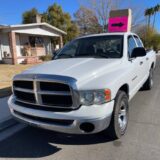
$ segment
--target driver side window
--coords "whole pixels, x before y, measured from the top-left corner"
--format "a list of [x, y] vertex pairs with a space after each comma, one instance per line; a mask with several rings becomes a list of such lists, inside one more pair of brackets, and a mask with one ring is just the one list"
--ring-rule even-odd
[[128, 39], [128, 56], [131, 57], [132, 52], [134, 48], [137, 48], [137, 46], [135, 42], [135, 41], [132, 36], [129, 36]]

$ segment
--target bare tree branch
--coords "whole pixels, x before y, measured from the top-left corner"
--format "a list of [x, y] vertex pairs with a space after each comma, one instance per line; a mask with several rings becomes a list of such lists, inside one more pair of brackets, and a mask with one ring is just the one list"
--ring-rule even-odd
[[138, 4], [137, 5], [133, 5], [133, 0], [78, 0], [80, 5], [84, 6], [89, 9], [93, 11], [94, 15], [97, 17], [98, 21], [98, 22], [102, 27], [104, 32], [105, 30], [106, 32], [108, 23], [109, 16], [109, 12], [112, 10], [118, 9], [131, 8], [133, 12], [132, 13], [132, 27], [137, 26], [145, 23], [144, 11], [144, 7]]

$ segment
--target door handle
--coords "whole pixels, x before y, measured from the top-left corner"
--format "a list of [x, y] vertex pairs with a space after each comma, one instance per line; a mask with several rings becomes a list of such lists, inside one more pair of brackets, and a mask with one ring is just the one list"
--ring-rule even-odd
[[143, 61], [141, 61], [140, 64], [141, 66], [143, 63]]
[[149, 59], [147, 56], [146, 60], [148, 61]]

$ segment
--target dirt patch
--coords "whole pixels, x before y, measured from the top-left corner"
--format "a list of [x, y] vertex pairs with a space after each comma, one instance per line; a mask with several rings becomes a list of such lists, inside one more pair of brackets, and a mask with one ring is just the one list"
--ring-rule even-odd
[[3, 97], [7, 96], [11, 94], [11, 87], [12, 79], [14, 76], [14, 75], [18, 74], [27, 69], [35, 65], [14, 65], [0, 64], [0, 98]]

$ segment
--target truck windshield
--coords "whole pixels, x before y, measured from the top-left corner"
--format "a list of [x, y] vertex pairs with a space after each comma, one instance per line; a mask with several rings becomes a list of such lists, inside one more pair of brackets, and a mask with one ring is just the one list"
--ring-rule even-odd
[[116, 36], [111, 35], [113, 36], [97, 36], [81, 38], [74, 40], [69, 43], [62, 48], [55, 57], [55, 59], [68, 58], [81, 58], [85, 57], [104, 58], [120, 58], [122, 57], [123, 49], [123, 36], [119, 36], [115, 35]]

